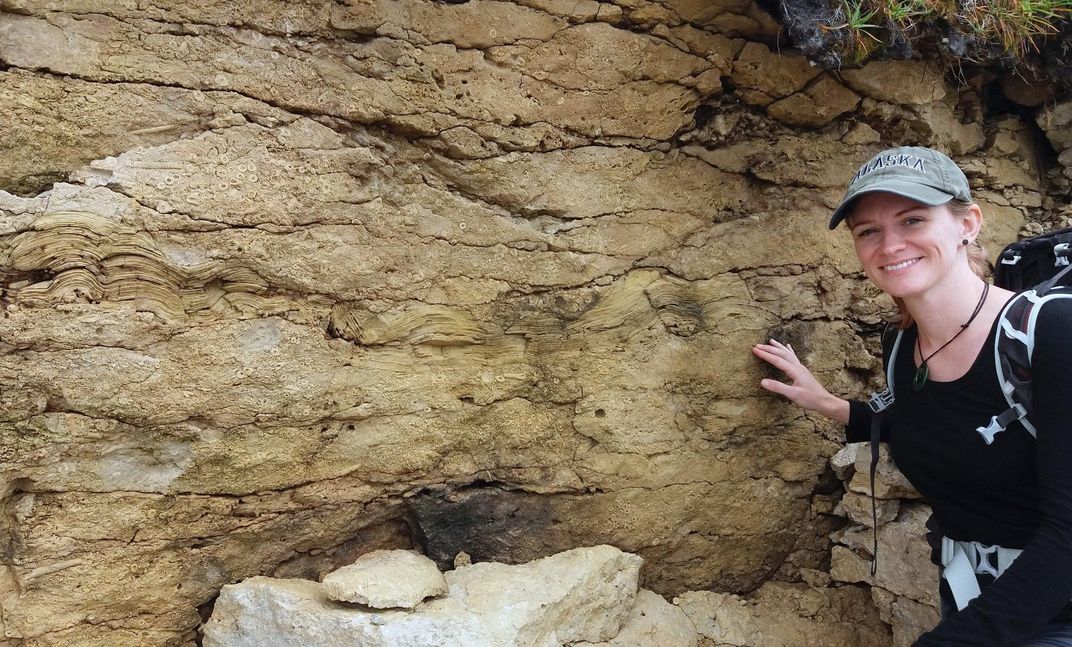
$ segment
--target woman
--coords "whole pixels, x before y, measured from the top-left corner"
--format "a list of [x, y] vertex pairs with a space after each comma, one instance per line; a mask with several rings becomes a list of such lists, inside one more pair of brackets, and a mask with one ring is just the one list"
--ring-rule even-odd
[[[916, 645], [1022, 646], [1072, 645], [1072, 389], [1072, 299], [1057, 299], [1040, 308], [1032, 367], [1035, 410], [1032, 414], [1037, 439], [1016, 421], [987, 441], [980, 429], [1008, 406], [996, 378], [994, 342], [999, 314], [1014, 294], [985, 282], [985, 255], [974, 242], [982, 226], [982, 212], [971, 200], [967, 178], [951, 159], [931, 149], [905, 147], [882, 152], [854, 174], [844, 199], [829, 221], [832, 230], [845, 220], [862, 267], [872, 282], [892, 297], [900, 312], [901, 343], [892, 360], [896, 405], [885, 414], [881, 438], [889, 443], [894, 461], [933, 508], [934, 518], [948, 545], [967, 546], [979, 573], [997, 569], [989, 553], [1015, 557], [996, 579], [984, 573], [976, 576], [983, 592], [969, 602], [961, 592], [954, 596], [945, 579], [953, 580], [948, 566], [941, 588], [942, 620], [936, 628], [920, 637]], [[799, 361], [791, 347], [774, 340], [754, 347], [754, 354], [784, 372], [788, 381], [762, 379], [761, 386], [805, 408], [846, 424], [847, 442], [868, 441], [872, 412], [865, 403], [847, 401], [830, 394]]]

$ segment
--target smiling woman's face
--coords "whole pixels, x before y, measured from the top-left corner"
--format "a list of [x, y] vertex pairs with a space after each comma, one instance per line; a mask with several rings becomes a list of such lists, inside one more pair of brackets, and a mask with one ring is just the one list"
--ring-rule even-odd
[[892, 296], [902, 298], [922, 295], [958, 269], [958, 263], [968, 264], [961, 241], [965, 238], [973, 238], [978, 228], [969, 219], [955, 216], [948, 205], [933, 207], [890, 193], [876, 192], [861, 196], [847, 220], [862, 267], [871, 280], [880, 288]]

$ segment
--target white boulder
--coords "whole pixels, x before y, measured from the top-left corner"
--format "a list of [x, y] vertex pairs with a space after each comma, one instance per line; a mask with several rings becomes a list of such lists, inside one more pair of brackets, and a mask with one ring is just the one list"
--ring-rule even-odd
[[322, 583], [323, 592], [330, 600], [357, 603], [378, 609], [395, 608], [412, 608], [427, 598], [447, 593], [447, 582], [433, 561], [427, 557], [407, 550], [376, 550], [362, 556], [352, 564], [340, 568], [325, 576]]
[[377, 611], [343, 605], [328, 599], [321, 584], [303, 580], [285, 580], [256, 577], [223, 588], [204, 632], [204, 647], [490, 647], [549, 647], [578, 642], [606, 642], [618, 634], [635, 601], [641, 558], [609, 546], [576, 549], [518, 566], [481, 562], [446, 573], [448, 595], [418, 604], [414, 609]]
[[682, 609], [672, 604], [658, 594], [648, 590], [642, 590], [638, 592], [635, 604], [626, 619], [621, 631], [608, 642], [594, 643], [583, 642], [575, 644], [571, 647], [696, 647], [699, 637], [695, 627]]

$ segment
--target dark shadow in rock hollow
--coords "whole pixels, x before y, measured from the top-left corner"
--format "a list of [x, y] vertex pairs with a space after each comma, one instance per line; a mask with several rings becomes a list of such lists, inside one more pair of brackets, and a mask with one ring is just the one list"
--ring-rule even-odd
[[555, 542], [555, 522], [553, 496], [509, 490], [494, 484], [479, 483], [475, 485], [445, 493], [440, 492], [417, 495], [408, 501], [414, 520], [414, 527], [427, 556], [435, 560], [441, 569], [453, 568], [454, 556], [463, 551], [469, 554], [474, 562], [489, 561], [517, 564], [539, 558], [569, 547], [569, 540]]

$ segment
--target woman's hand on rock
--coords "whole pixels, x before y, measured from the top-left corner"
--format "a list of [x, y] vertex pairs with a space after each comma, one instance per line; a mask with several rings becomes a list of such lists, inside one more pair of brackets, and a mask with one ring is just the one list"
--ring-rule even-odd
[[788, 379], [788, 383], [772, 379], [761, 379], [760, 387], [783, 396], [798, 406], [808, 410], [815, 411], [844, 424], [848, 424], [849, 408], [848, 402], [829, 393], [800, 361], [791, 346], [772, 339], [768, 343], [755, 345], [752, 350], [753, 354], [783, 372]]

